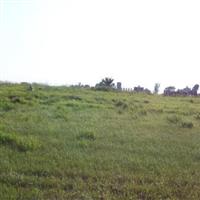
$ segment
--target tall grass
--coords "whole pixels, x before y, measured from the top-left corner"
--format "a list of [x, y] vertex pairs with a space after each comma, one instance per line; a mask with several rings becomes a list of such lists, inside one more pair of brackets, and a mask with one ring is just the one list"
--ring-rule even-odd
[[[105, 92], [86, 89], [59, 87], [52, 87], [43, 85], [33, 84], [33, 91], [27, 91], [27, 84], [2, 84], [0, 88], [0, 199], [4, 200], [11, 199], [28, 200], [81, 199], [85, 200], [92, 199], [102, 200], [119, 199], [200, 199], [200, 156], [199, 152], [200, 136], [200, 125], [199, 121], [200, 99], [191, 97], [168, 97], [122, 92], [109, 91]], [[19, 97], [20, 102], [12, 102], [11, 96]]]

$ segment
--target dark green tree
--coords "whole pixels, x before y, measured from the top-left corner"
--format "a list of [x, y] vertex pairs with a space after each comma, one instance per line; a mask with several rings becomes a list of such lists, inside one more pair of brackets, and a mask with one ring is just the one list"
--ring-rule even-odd
[[102, 79], [102, 81], [100, 83], [101, 86], [110, 87], [112, 88], [116, 85], [113, 83], [114, 79], [106, 77], [107, 78]]
[[102, 79], [101, 82], [96, 84], [95, 88], [103, 90], [107, 90], [114, 89], [115, 88], [114, 79], [106, 77], [107, 78]]

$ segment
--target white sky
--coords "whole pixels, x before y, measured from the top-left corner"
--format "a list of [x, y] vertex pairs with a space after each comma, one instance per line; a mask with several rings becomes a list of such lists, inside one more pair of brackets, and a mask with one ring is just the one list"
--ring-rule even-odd
[[124, 87], [132, 87], [140, 84], [141, 85], [152, 89], [155, 83], [159, 82], [163, 88], [166, 86], [173, 85], [180, 87], [191, 86], [196, 83], [200, 83], [200, 0], [194, 0], [81, 0], [0, 0], [0, 80], [38, 82], [54, 84], [75, 84], [79, 82], [86, 84], [94, 85], [106, 76], [114, 78], [116, 82], [121, 81]]

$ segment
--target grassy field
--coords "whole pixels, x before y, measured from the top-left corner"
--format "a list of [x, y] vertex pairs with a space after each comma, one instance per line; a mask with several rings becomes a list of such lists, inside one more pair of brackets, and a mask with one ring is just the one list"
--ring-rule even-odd
[[200, 199], [200, 97], [169, 97], [121, 92], [103, 92], [84, 89], [61, 87], [52, 87], [35, 85], [33, 91], [28, 91], [28, 85], [23, 84], [19, 85], [0, 85], [0, 200], [40, 200], [44, 199], [52, 200], [56, 199], [61, 200], [67, 199], [72, 200], [86, 200], [143, 199]]

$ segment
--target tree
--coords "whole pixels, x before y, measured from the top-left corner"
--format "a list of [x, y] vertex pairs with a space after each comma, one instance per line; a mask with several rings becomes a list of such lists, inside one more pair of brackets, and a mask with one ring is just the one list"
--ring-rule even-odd
[[154, 90], [154, 94], [158, 94], [160, 86], [160, 84], [159, 83], [155, 83]]
[[107, 78], [102, 79], [102, 81], [100, 83], [101, 86], [110, 87], [112, 88], [116, 85], [113, 83], [114, 79], [106, 77]]
[[114, 82], [113, 84], [114, 79], [106, 77], [107, 78], [102, 79], [101, 82], [96, 84], [95, 88], [99, 89], [106, 90], [114, 89], [115, 85]]

